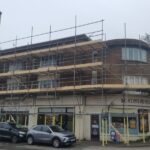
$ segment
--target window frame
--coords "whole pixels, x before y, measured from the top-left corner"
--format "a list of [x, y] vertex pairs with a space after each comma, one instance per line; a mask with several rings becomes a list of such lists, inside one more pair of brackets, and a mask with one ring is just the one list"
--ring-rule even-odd
[[137, 61], [147, 63], [148, 60], [147, 51], [146, 49], [137, 48], [131, 47], [122, 47], [122, 60], [133, 61]]

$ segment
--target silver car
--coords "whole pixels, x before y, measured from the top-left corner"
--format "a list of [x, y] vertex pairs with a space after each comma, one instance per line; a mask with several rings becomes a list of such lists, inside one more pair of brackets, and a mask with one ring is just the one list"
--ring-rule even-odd
[[45, 125], [39, 125], [32, 127], [27, 133], [27, 143], [31, 145], [31, 144], [36, 143], [49, 143], [53, 145], [53, 146], [57, 148], [61, 146], [62, 145], [71, 145], [76, 142], [76, 138], [75, 138], [74, 134], [68, 131], [66, 131], [59, 126], [57, 124], [56, 126], [50, 125], [51, 126]]

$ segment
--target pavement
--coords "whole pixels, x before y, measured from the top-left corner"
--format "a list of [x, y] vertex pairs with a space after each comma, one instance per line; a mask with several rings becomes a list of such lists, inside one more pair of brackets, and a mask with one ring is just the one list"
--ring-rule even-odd
[[[149, 150], [150, 148], [150, 143], [144, 143], [146, 144], [140, 143], [131, 143], [127, 145], [121, 144], [114, 144], [110, 143], [104, 147], [103, 148], [100, 142], [83, 141], [82, 142], [78, 142], [74, 145], [70, 147], [63, 147], [58, 149], [61, 150], [121, 150], [119, 149], [126, 150], [134, 150], [132, 149], [139, 150]], [[10, 142], [5, 141], [1, 141], [0, 144], [0, 150], [56, 150], [56, 148], [54, 148], [50, 145], [45, 145], [41, 144], [35, 145], [29, 145], [25, 143], [20, 143], [14, 144]]]
[[102, 147], [100, 148], [104, 147], [108, 147], [107, 148], [111, 147], [112, 149], [112, 147], [117, 148], [129, 148], [132, 147], [130, 148], [137, 147], [149, 147], [150, 149], [150, 142], [144, 142], [146, 143], [140, 142], [133, 142], [128, 144], [120, 143], [111, 143], [105, 144], [103, 147], [101, 142], [86, 141], [80, 141], [82, 142], [77, 142], [76, 146], [77, 145], [82, 145], [83, 147], [87, 145], [91, 146]]

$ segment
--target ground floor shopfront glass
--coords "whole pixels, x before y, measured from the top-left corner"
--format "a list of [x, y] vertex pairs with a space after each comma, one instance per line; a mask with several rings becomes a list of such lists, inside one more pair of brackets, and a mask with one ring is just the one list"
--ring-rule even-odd
[[138, 133], [138, 115], [136, 114], [119, 114], [119, 113], [117, 114], [113, 113], [115, 114], [111, 114], [111, 122], [112, 126], [116, 129], [122, 134], [126, 134], [125, 132], [127, 131], [123, 128], [127, 128], [128, 126], [129, 134], [133, 135], [137, 135]]
[[74, 131], [74, 108], [70, 107], [48, 107], [50, 108], [46, 107], [48, 108], [39, 108], [38, 111], [38, 117], [37, 124], [55, 125], [59, 125], [66, 130], [73, 131]]
[[148, 114], [148, 110], [144, 109], [138, 109], [137, 112], [133, 113], [111, 113], [110, 116], [110, 122], [114, 128], [115, 127], [121, 134], [125, 134], [125, 129], [124, 129], [125, 127], [128, 128], [129, 132], [130, 135], [134, 135], [136, 136], [143, 133], [143, 127], [145, 133], [149, 132], [149, 125]]
[[27, 111], [10, 111], [12, 112], [8, 111], [2, 111], [4, 112], [0, 113], [0, 122], [12, 122], [16, 123], [16, 124], [18, 127], [21, 126], [27, 127], [28, 126], [29, 112]]

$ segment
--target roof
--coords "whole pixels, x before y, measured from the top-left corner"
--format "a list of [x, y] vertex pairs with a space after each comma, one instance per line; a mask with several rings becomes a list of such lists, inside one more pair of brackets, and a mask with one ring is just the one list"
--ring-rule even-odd
[[106, 41], [106, 43], [108, 47], [125, 47], [125, 44], [128, 48], [128, 46], [133, 47], [140, 47], [146, 49], [150, 49], [150, 46], [145, 42], [141, 40], [135, 39], [112, 39], [114, 40], [110, 40]]
[[91, 39], [87, 36], [84, 34], [80, 34], [82, 35], [77, 35], [75, 40], [75, 36], [68, 37], [54, 40], [50, 41], [43, 42], [29, 45], [25, 45], [20, 47], [13, 48], [2, 50], [0, 52], [0, 56], [5, 55], [6, 55], [16, 52], [14, 53], [19, 53], [32, 50], [32, 51], [35, 50], [54, 47], [64, 45], [71, 44], [75, 42], [76, 39], [76, 42], [81, 42], [90, 41]]

